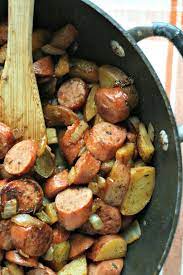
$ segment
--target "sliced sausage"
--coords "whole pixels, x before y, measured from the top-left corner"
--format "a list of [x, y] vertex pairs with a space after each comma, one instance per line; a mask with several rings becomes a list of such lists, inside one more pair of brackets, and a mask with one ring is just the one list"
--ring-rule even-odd
[[90, 152], [86, 151], [88, 152], [84, 152], [81, 156], [77, 161], [74, 167], [73, 183], [76, 184], [82, 184], [89, 183], [97, 174], [100, 169], [100, 165], [101, 163], [100, 161], [95, 159]]
[[61, 126], [65, 125], [66, 126], [71, 125], [75, 122], [80, 120], [79, 119], [77, 115], [71, 110], [68, 108], [64, 106], [59, 105], [45, 104], [47, 105], [43, 106], [44, 117], [46, 121], [46, 125], [49, 127]]
[[28, 257], [30, 258], [24, 257], [17, 252], [19, 251], [13, 250], [11, 251], [6, 252], [5, 256], [6, 260], [15, 264], [27, 267], [36, 267], [38, 266], [38, 262], [36, 258], [34, 257]]
[[53, 76], [54, 72], [54, 65], [51, 57], [49, 56], [45, 56], [47, 57], [44, 57], [40, 59], [33, 63], [33, 69], [35, 74], [40, 77], [48, 77]]
[[81, 149], [84, 145], [84, 141], [83, 138], [80, 139], [75, 142], [71, 140], [72, 135], [77, 127], [78, 127], [79, 123], [79, 121], [78, 121], [73, 124], [73, 125], [68, 127], [64, 135], [60, 137], [58, 141], [60, 149], [64, 154], [65, 157], [69, 164], [71, 165], [77, 157]]
[[93, 200], [92, 199], [92, 191], [88, 188], [83, 187], [85, 188], [72, 188], [74, 189], [69, 188], [59, 193], [56, 197], [55, 201], [59, 219], [62, 225], [68, 230], [73, 230], [80, 227], [83, 224], [87, 221], [91, 213]]
[[4, 167], [6, 171], [10, 174], [15, 175], [22, 175], [30, 171], [30, 170], [34, 165], [36, 159], [37, 149], [37, 144], [35, 141], [31, 140], [24, 140], [14, 145], [8, 152], [5, 157], [4, 162]]
[[47, 251], [51, 244], [53, 236], [52, 230], [50, 226], [43, 222], [39, 221], [39, 225], [37, 224], [33, 224], [26, 227], [21, 226], [13, 223], [11, 227], [11, 235], [13, 243], [17, 250], [20, 250], [27, 255], [34, 257], [36, 256], [40, 256], [42, 255]]
[[98, 159], [102, 161], [106, 161], [109, 160], [113, 158], [118, 148], [120, 148], [124, 142], [126, 138], [126, 131], [125, 129], [106, 122], [102, 122], [97, 124], [89, 131], [87, 133], [85, 136], [85, 140], [87, 148], [94, 156], [97, 160]]
[[13, 248], [13, 245], [11, 235], [11, 224], [12, 226], [11, 220], [1, 220], [0, 223], [0, 249], [7, 250], [9, 250]]
[[64, 170], [62, 171], [48, 179], [45, 184], [44, 190], [46, 197], [50, 198], [50, 199], [55, 197], [59, 192], [65, 189], [69, 186], [68, 179], [68, 171], [66, 170]]
[[123, 263], [123, 259], [115, 259], [113, 260], [108, 260], [100, 262], [96, 264], [89, 264], [88, 271], [88, 275], [120, 275], [124, 264]]
[[128, 97], [119, 86], [114, 88], [101, 88], [97, 90], [95, 96], [95, 100], [98, 112], [104, 120], [105, 120], [112, 123], [116, 123], [124, 120], [129, 116], [130, 112], [130, 110], [128, 106]]
[[57, 244], [68, 240], [70, 236], [70, 232], [65, 229], [65, 228], [60, 225], [60, 223], [56, 223], [53, 229], [53, 238], [52, 242], [53, 244]]
[[35, 212], [36, 211], [41, 207], [43, 199], [43, 192], [41, 187], [36, 181], [29, 179], [21, 179], [17, 180], [14, 180], [6, 184], [4, 188], [1, 191], [1, 203], [4, 208], [8, 200], [15, 199], [17, 200], [17, 207], [18, 205], [17, 213], [29, 213], [34, 211]]
[[92, 205], [98, 205], [98, 209], [96, 210], [96, 214], [100, 217], [103, 223], [103, 228], [99, 230], [95, 230], [92, 226], [90, 222], [88, 220], [81, 228], [82, 232], [93, 235], [94, 234], [106, 235], [107, 234], [115, 234], [119, 232], [121, 227], [121, 215], [119, 209], [115, 207], [108, 205], [98, 198], [94, 200], [94, 204]]
[[62, 84], [59, 89], [58, 92], [57, 97], [58, 95], [58, 101], [60, 105], [63, 105], [73, 110], [77, 110], [81, 108], [84, 104], [86, 100], [88, 93], [88, 89], [86, 84], [82, 79], [78, 78], [72, 78]]
[[0, 159], [3, 159], [10, 148], [12, 147], [15, 140], [14, 138], [13, 131], [8, 126], [1, 122], [0, 123]]
[[[45, 266], [41, 265], [41, 267], [36, 268], [31, 270], [26, 273], [28, 275], [56, 275], [56, 273], [52, 270], [49, 268]], [[38, 265], [40, 266], [40, 264]]]
[[83, 253], [93, 245], [94, 241], [94, 239], [85, 235], [80, 234], [76, 233], [71, 236], [70, 242], [71, 246], [70, 251], [69, 258], [72, 259], [82, 254]]

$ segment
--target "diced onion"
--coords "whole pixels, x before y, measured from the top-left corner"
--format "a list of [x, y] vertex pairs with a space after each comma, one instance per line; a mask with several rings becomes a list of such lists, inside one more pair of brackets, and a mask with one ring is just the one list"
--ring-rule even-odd
[[52, 224], [53, 224], [58, 221], [58, 218], [56, 210], [55, 203], [53, 202], [54, 203], [50, 203], [45, 206], [45, 211], [49, 219], [51, 225]]
[[101, 230], [102, 229], [104, 225], [100, 217], [96, 214], [92, 214], [89, 218], [89, 221], [94, 229], [97, 230]]
[[58, 142], [58, 140], [56, 130], [55, 128], [47, 128], [46, 130], [47, 134], [48, 144], [57, 144]]
[[47, 250], [47, 251], [45, 255], [43, 257], [44, 260], [49, 261], [53, 261], [53, 254], [54, 250], [52, 246]]
[[91, 189], [92, 193], [96, 195], [99, 191], [98, 183], [96, 182], [90, 182], [88, 186], [89, 189]]
[[97, 181], [99, 189], [101, 189], [105, 187], [106, 182], [105, 178], [101, 177], [102, 176], [97, 176]]
[[154, 139], [155, 133], [154, 128], [151, 122], [150, 122], [148, 126], [148, 134], [152, 142], [154, 141]]
[[36, 216], [38, 217], [38, 219], [46, 223], [50, 224], [51, 222], [49, 216], [44, 212], [46, 211], [41, 210], [43, 211], [41, 211], [37, 213], [36, 212]]
[[41, 226], [42, 224], [42, 222], [37, 219], [33, 217], [28, 214], [19, 214], [15, 216], [11, 219], [12, 222], [16, 224], [24, 227], [32, 226], [36, 225], [34, 226]]
[[132, 243], [139, 239], [141, 236], [141, 231], [140, 226], [137, 220], [136, 220], [122, 233], [122, 237], [126, 240], [127, 244], [131, 244]]
[[15, 214], [16, 216], [17, 210], [17, 201], [16, 199], [12, 199], [8, 201], [7, 201], [4, 207], [4, 211], [1, 214], [3, 219], [7, 219], [13, 217]]
[[75, 143], [76, 142], [80, 139], [88, 127], [88, 124], [83, 120], [81, 120], [78, 126], [74, 131], [71, 136], [71, 142]]
[[133, 127], [134, 127], [137, 133], [139, 131], [139, 127], [140, 121], [138, 117], [134, 116], [132, 117], [131, 117], [128, 119]]

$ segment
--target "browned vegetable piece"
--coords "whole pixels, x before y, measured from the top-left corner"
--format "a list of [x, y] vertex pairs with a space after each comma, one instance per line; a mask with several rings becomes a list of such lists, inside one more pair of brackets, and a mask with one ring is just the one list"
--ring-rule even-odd
[[0, 49], [0, 64], [4, 64], [5, 60], [6, 60], [7, 48], [7, 44], [4, 44]]
[[60, 105], [63, 105], [73, 110], [77, 110], [81, 108], [84, 104], [86, 100], [86, 98], [88, 94], [88, 89], [86, 84], [82, 79], [78, 78], [72, 78], [62, 84], [59, 89], [57, 94], [58, 98], [58, 101]]
[[138, 95], [134, 85], [133, 84], [133, 80], [126, 75], [123, 71], [116, 67], [109, 65], [104, 65], [99, 68], [99, 78], [100, 86], [106, 88], [110, 88], [116, 86], [114, 85], [121, 87], [124, 93], [126, 93], [126, 94], [128, 98], [128, 103], [131, 109], [132, 109], [137, 106], [138, 102]]
[[71, 259], [75, 258], [82, 254], [93, 245], [94, 241], [94, 239], [85, 235], [80, 234], [76, 233], [72, 235], [71, 236], [70, 241], [71, 245], [69, 257]]
[[91, 90], [88, 96], [84, 111], [84, 116], [86, 120], [86, 121], [90, 121], [96, 114], [97, 113], [97, 109], [94, 98], [95, 98], [95, 96], [96, 92], [99, 87], [99, 85], [95, 84], [91, 89]]
[[114, 234], [118, 233], [121, 227], [121, 215], [119, 209], [106, 204], [100, 199], [98, 199], [98, 198], [94, 200], [93, 206], [92, 208], [96, 206], [96, 208], [97, 208], [95, 212], [101, 219], [103, 223], [103, 227], [99, 230], [94, 229], [89, 221], [86, 222], [81, 228], [82, 232], [93, 235], [94, 234], [106, 235], [107, 234]]
[[98, 159], [102, 161], [106, 161], [109, 160], [113, 158], [118, 148], [120, 148], [124, 142], [126, 138], [126, 130], [125, 128], [121, 128], [110, 123], [106, 122], [102, 122], [95, 125], [85, 136], [85, 140], [87, 148], [94, 156], [97, 160]]
[[8, 259], [8, 261], [16, 264], [19, 265], [27, 267], [36, 267], [38, 266], [38, 262], [36, 258], [34, 257], [28, 257], [30, 258], [24, 257], [17, 252], [16, 250], [13, 250], [11, 251], [6, 252], [5, 257], [7, 261]]
[[105, 120], [112, 123], [116, 123], [124, 120], [128, 117], [130, 112], [128, 104], [128, 98], [127, 96], [120, 87], [115, 87], [113, 88], [99, 88], [96, 93], [95, 98], [97, 109], [98, 112], [104, 120]]
[[8, 151], [13, 145], [15, 141], [14, 137], [13, 132], [8, 126], [1, 122], [0, 123], [0, 159], [3, 159]]
[[37, 76], [42, 77], [48, 77], [53, 76], [54, 72], [54, 67], [52, 59], [50, 56], [45, 56], [47, 57], [44, 57], [40, 59], [33, 63], [33, 66], [34, 72]]
[[74, 41], [78, 35], [78, 32], [74, 26], [70, 24], [65, 25], [65, 26], [54, 33], [50, 43], [52, 46], [60, 48], [64, 50], [65, 49], [69, 47]]
[[154, 151], [155, 150], [150, 138], [148, 134], [144, 124], [142, 123], [140, 123], [139, 126], [139, 132], [137, 138], [137, 145], [139, 154], [144, 162], [149, 162], [151, 159], [153, 155]]
[[100, 169], [100, 161], [95, 159], [90, 152], [86, 151], [88, 152], [83, 153], [79, 159], [77, 161], [74, 167], [73, 166], [74, 173], [72, 170], [72, 179], [69, 178], [69, 183], [80, 184], [84, 184], [90, 182], [97, 174]]
[[12, 147], [8, 152], [5, 157], [4, 162], [4, 167], [6, 171], [10, 174], [15, 175], [22, 175], [30, 171], [30, 170], [34, 165], [36, 158], [37, 151], [38, 147], [36, 142], [32, 140], [24, 140], [20, 142], [19, 142]]
[[63, 228], [58, 222], [53, 230], [53, 239], [52, 243], [54, 244], [58, 244], [68, 240], [70, 235], [70, 232], [68, 231], [64, 228]]
[[[11, 227], [11, 235], [13, 243], [17, 250], [20, 250], [25, 254], [32, 257], [36, 256], [40, 256], [44, 254], [47, 251], [51, 244], [53, 235], [51, 227], [45, 223], [37, 219], [30, 216], [31, 220], [30, 224], [24, 222], [20, 225], [13, 223]], [[33, 225], [32, 220], [36, 222]], [[11, 220], [15, 222], [15, 219]], [[30, 215], [24, 214], [25, 215], [29, 216]]]
[[108, 174], [111, 170], [113, 166], [115, 161], [114, 160], [110, 160], [108, 161], [102, 162], [100, 169], [101, 172], [105, 174]]
[[17, 200], [18, 206], [17, 213], [29, 213], [35, 211], [36, 211], [41, 207], [43, 198], [43, 192], [41, 187], [36, 181], [29, 179], [17, 179], [19, 180], [14, 180], [6, 184], [4, 188], [1, 191], [1, 203], [4, 208], [6, 204], [9, 200], [15, 199]]
[[116, 160], [118, 160], [123, 163], [126, 164], [128, 164], [129, 161], [133, 159], [135, 151], [135, 144], [133, 143], [126, 143], [126, 144], [117, 150], [116, 155]]
[[97, 113], [95, 117], [94, 125], [99, 124], [97, 123], [105, 122], [105, 120]]
[[70, 68], [69, 66], [69, 62], [68, 55], [66, 54], [62, 56], [61, 56], [56, 66], [55, 67], [55, 75], [58, 79], [59, 78], [63, 76], [68, 73], [69, 73]]
[[98, 82], [98, 66], [93, 62], [87, 60], [75, 58], [74, 58], [70, 60], [70, 71], [69, 73], [71, 77], [77, 77], [81, 78], [87, 82], [89, 82], [93, 83]]
[[39, 49], [44, 45], [50, 40], [51, 34], [48, 30], [44, 29], [37, 29], [33, 31], [32, 36], [32, 51], [34, 52]]
[[120, 206], [128, 190], [130, 182], [130, 171], [129, 167], [120, 162], [121, 161], [116, 160], [113, 166], [108, 178], [107, 179], [104, 187], [100, 192], [98, 195], [107, 203], [110, 205], [115, 206]]
[[6, 43], [7, 42], [8, 32], [8, 25], [5, 23], [1, 23], [0, 26], [0, 45], [2, 45]]
[[73, 125], [68, 127], [64, 135], [62, 136], [59, 135], [59, 139], [58, 141], [60, 149], [63, 152], [66, 159], [70, 165], [73, 163], [73, 162], [77, 157], [81, 149], [84, 145], [83, 134], [85, 134], [81, 132], [81, 135], [79, 139], [73, 139], [73, 135], [78, 128], [80, 124], [79, 120], [78, 122], [77, 120]]
[[131, 169], [131, 179], [128, 191], [127, 192], [121, 206], [121, 213], [124, 215], [134, 215], [141, 211], [147, 204], [150, 200], [155, 186], [155, 167], [145, 166], [143, 167], [136, 167]]
[[66, 170], [64, 170], [59, 173], [55, 175], [48, 179], [47, 180], [45, 184], [44, 190], [46, 197], [50, 198], [54, 198], [59, 192], [65, 189], [69, 186], [68, 179], [68, 171]]
[[56, 78], [51, 78], [50, 80], [45, 83], [40, 84], [39, 87], [39, 91], [42, 97], [43, 96], [45, 98], [49, 98], [53, 97], [56, 90], [56, 86], [57, 80]]
[[65, 54], [65, 51], [57, 47], [52, 46], [54, 45], [49, 44], [45, 44], [45, 45], [41, 47], [41, 49], [45, 54], [54, 55], [61, 55]]
[[59, 219], [63, 226], [68, 230], [73, 230], [80, 227], [83, 224], [87, 221], [91, 213], [93, 200], [92, 199], [92, 193], [90, 189], [85, 187], [83, 188], [72, 188], [74, 189], [69, 188], [61, 192], [57, 195], [55, 200], [57, 212], [58, 212]]
[[78, 116], [71, 110], [65, 106], [57, 105], [45, 104], [47, 105], [43, 106], [44, 117], [46, 121], [46, 123], [48, 127], [61, 126], [66, 125], [66, 126], [70, 125], [79, 120]]
[[48, 178], [49, 177], [53, 174], [55, 167], [55, 157], [53, 153], [52, 154], [51, 149], [50, 147], [46, 145], [44, 152], [39, 156], [37, 157], [36, 162], [34, 166], [34, 170], [35, 170], [37, 174], [44, 178]]
[[39, 264], [39, 267], [31, 270], [26, 273], [28, 275], [56, 275], [56, 273], [51, 269], [45, 266]]
[[10, 233], [12, 222], [11, 224], [11, 220], [1, 220], [0, 223], [0, 249], [7, 250], [13, 249], [13, 245], [11, 235], [11, 231]]
[[104, 235], [106, 236], [101, 236], [95, 243], [90, 250], [87, 255], [89, 259], [93, 260], [95, 262], [106, 260], [114, 259], [124, 257], [126, 254], [127, 248], [127, 244], [125, 240], [121, 237], [118, 235]]
[[108, 260], [100, 262], [101, 263], [93, 264], [94, 263], [89, 264], [88, 269], [88, 275], [120, 275], [123, 268], [123, 259], [116, 259], [112, 260]]

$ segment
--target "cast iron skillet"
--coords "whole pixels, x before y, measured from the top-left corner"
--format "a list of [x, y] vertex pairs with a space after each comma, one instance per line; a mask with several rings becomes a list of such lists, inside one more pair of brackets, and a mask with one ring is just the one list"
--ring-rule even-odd
[[[178, 219], [181, 200], [182, 169], [181, 160], [180, 141], [178, 134], [177, 127], [170, 105], [165, 92], [156, 74], [145, 56], [135, 42], [152, 35], [158, 35], [167, 37], [174, 43], [182, 55], [183, 53], [183, 33], [176, 28], [167, 24], [157, 23], [150, 27], [138, 27], [129, 31], [126, 31], [104, 12], [93, 4], [86, 0], [36, 0], [34, 26], [44, 27], [52, 29], [56, 29], [69, 22], [74, 24], [79, 29], [79, 48], [77, 52], [77, 56], [94, 60], [99, 64], [109, 64], [114, 65], [122, 69], [135, 79], [135, 83], [140, 97], [140, 105], [137, 111], [142, 120], [146, 123], [150, 122], [154, 125], [156, 137], [155, 140], [156, 153], [153, 162], [157, 172], [156, 181], [156, 187], [151, 202], [139, 216], [142, 232], [142, 236], [140, 240], [129, 247], [128, 253], [125, 263], [125, 268], [122, 275], [153, 275], [158, 274], [164, 262], [169, 251], [176, 227]], [[159, 135], [162, 130], [166, 132], [168, 140], [168, 150], [164, 151], [160, 140]], [[0, 19], [7, 15], [7, 0], [0, 0]], [[126, 56], [121, 57], [113, 52], [111, 48], [111, 41], [117, 41], [112, 45], [121, 45], [124, 50], [117, 52]], [[181, 134], [181, 142], [183, 139], [183, 134]]]

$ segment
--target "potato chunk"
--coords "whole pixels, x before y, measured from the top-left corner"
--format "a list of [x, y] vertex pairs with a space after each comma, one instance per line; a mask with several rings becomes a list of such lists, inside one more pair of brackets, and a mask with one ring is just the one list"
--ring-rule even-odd
[[60, 275], [87, 275], [87, 265], [86, 258], [87, 257], [83, 256], [81, 257], [80, 257], [72, 261], [68, 264], [63, 267], [57, 274]]
[[136, 214], [142, 210], [150, 200], [154, 189], [155, 183], [155, 167], [145, 166], [143, 167], [136, 167], [131, 169], [131, 180], [129, 188], [126, 194], [121, 207], [121, 213], [124, 215], [132, 215]]

